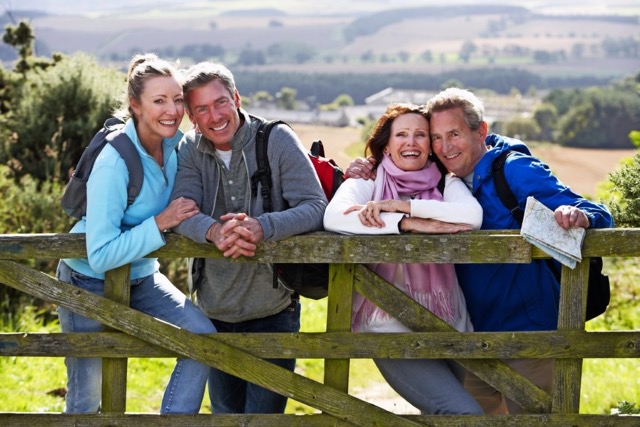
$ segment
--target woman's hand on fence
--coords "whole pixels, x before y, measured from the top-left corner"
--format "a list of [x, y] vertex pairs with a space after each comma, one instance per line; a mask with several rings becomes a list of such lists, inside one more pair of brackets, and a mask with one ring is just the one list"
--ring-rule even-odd
[[181, 197], [174, 200], [159, 214], [155, 216], [155, 220], [160, 231], [163, 232], [178, 225], [183, 221], [199, 213], [200, 211], [197, 205], [193, 200]]
[[473, 229], [470, 225], [464, 224], [442, 222], [438, 220], [412, 217], [404, 217], [400, 222], [399, 227], [401, 231], [406, 232], [430, 234], [450, 234], [467, 231], [471, 231]]
[[385, 224], [381, 217], [381, 212], [397, 212], [410, 213], [410, 203], [397, 200], [382, 200], [380, 201], [370, 201], [365, 204], [367, 205], [355, 205], [348, 208], [344, 211], [344, 215], [358, 210], [358, 217], [363, 225], [371, 227], [384, 227]]

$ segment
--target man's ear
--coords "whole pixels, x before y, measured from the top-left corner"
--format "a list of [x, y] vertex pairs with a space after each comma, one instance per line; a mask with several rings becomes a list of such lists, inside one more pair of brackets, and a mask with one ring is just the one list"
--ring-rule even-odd
[[479, 134], [483, 141], [485, 140], [487, 135], [488, 135], [488, 123], [485, 121], [481, 121], [478, 130]]
[[241, 108], [242, 100], [242, 99], [237, 89], [236, 89], [234, 93], [234, 99], [236, 107], [237, 108]]

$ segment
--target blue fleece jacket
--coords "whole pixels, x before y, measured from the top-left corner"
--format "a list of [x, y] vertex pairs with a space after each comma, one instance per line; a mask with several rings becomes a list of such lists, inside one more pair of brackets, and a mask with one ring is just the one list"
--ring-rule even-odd
[[[554, 330], [557, 326], [559, 299], [559, 284], [542, 259], [528, 264], [460, 264], [456, 266], [459, 281], [464, 293], [475, 331], [509, 331]], [[520, 229], [520, 224], [502, 203], [497, 194], [491, 170], [494, 159], [505, 150], [516, 151], [515, 155], [509, 156], [505, 165], [505, 177], [523, 210], [527, 197], [531, 195], [552, 210], [562, 205], [576, 206], [585, 212], [589, 218], [591, 228], [613, 228], [613, 217], [604, 205], [587, 200], [574, 192], [555, 177], [546, 164], [531, 155], [529, 150], [521, 141], [493, 134], [488, 136], [485, 142], [490, 148], [474, 169], [472, 191], [483, 209], [483, 222], [481, 230]]]
[[140, 193], [133, 203], [127, 208], [128, 169], [124, 161], [117, 151], [109, 144], [104, 147], [94, 165], [87, 184], [87, 214], [72, 228], [71, 233], [86, 233], [86, 242], [88, 259], [68, 259], [64, 260], [72, 269], [84, 275], [103, 279], [106, 271], [131, 262], [131, 279], [141, 278], [157, 272], [159, 266], [157, 258], [143, 258], [150, 253], [166, 244], [163, 235], [157, 226], [154, 217], [167, 207], [177, 171], [177, 159], [175, 147], [183, 135], [180, 131], [174, 138], [168, 138], [163, 141], [164, 167], [160, 166], [153, 157], [149, 155], [140, 143], [133, 121], [129, 119], [125, 125], [124, 131], [134, 144], [141, 158], [144, 172], [143, 184]]

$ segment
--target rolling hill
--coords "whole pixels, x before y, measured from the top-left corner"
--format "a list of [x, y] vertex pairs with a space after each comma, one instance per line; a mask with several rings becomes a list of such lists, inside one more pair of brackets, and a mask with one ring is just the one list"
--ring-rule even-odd
[[122, 62], [134, 52], [152, 50], [190, 62], [183, 52], [185, 47], [209, 45], [225, 52], [216, 58], [230, 64], [237, 63], [245, 52], [260, 52], [266, 60], [247, 64], [255, 69], [313, 72], [317, 70], [348, 72], [377, 71], [440, 72], [459, 67], [511, 66], [549, 74], [590, 74], [617, 77], [637, 71], [640, 61], [637, 50], [630, 54], [625, 51], [608, 52], [606, 42], [637, 41], [640, 7], [637, 2], [619, 1], [604, 8], [600, 2], [555, 2], [553, 8], [545, 2], [504, 2], [498, 7], [451, 0], [448, 7], [430, 6], [431, 2], [407, 1], [370, 1], [336, 2], [317, 8], [317, 2], [285, 0], [278, 3], [276, 8], [264, 8], [265, 3], [256, 0], [203, 2], [133, 1], [113, 1], [98, 7], [89, 2], [65, 1], [62, 9], [57, 1], [21, 0], [20, 7], [50, 14], [30, 17], [39, 45], [39, 53], [47, 55], [55, 51], [70, 53], [81, 51], [95, 55], [102, 61]]

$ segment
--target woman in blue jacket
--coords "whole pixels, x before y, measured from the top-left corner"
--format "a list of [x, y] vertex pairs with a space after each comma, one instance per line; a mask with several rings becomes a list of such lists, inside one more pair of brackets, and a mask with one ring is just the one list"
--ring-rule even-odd
[[[131, 264], [130, 306], [195, 334], [215, 333], [215, 328], [204, 314], [160, 272], [157, 258], [144, 258], [165, 244], [163, 231], [171, 228], [199, 212], [194, 202], [183, 198], [169, 202], [177, 169], [175, 147], [182, 135], [179, 128], [184, 112], [182, 88], [176, 77], [177, 71], [168, 63], [151, 54], [134, 56], [128, 72], [127, 89], [122, 108], [115, 114], [128, 119], [123, 130], [133, 143], [141, 159], [144, 177], [139, 195], [131, 205], [127, 206], [128, 169], [123, 159], [109, 143], [105, 146], [96, 161], [87, 184], [87, 214], [72, 228], [71, 233], [86, 233], [87, 259], [64, 259], [59, 262], [57, 277], [61, 280], [101, 296], [104, 292], [105, 272], [126, 264]], [[210, 367], [189, 359], [178, 359], [162, 400], [161, 413], [197, 413], [200, 408]], [[102, 364], [101, 358], [86, 358], [66, 357], [68, 388], [65, 413], [89, 413], [99, 411], [101, 398]], [[103, 324], [60, 307], [58, 310], [62, 332], [98, 332], [103, 330]]]

